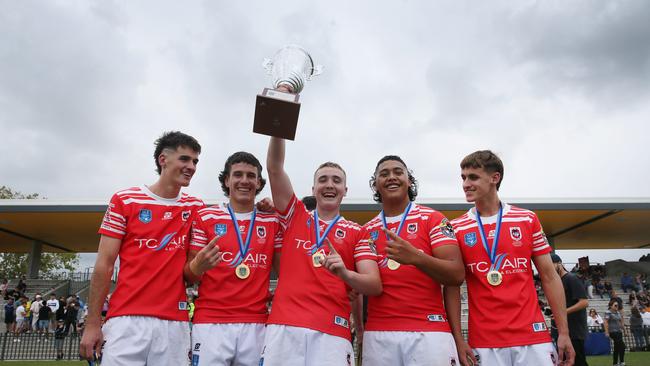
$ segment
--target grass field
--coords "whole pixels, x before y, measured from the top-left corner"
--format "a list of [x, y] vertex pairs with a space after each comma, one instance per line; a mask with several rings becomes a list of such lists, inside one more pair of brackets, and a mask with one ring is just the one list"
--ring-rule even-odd
[[[88, 364], [86, 362], [76, 361], [6, 361], [0, 362], [0, 366], [37, 366], [41, 365], [64, 366], [83, 366]], [[626, 366], [646, 366], [650, 365], [650, 352], [635, 352], [633, 353], [626, 353], [625, 358]], [[612, 359], [611, 354], [607, 356], [592, 356], [588, 357], [588, 362], [590, 366], [612, 366]]]

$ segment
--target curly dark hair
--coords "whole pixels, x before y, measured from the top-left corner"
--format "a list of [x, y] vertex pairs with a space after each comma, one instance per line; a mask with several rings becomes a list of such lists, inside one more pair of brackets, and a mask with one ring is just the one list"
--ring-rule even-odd
[[175, 150], [182, 146], [190, 148], [197, 153], [201, 153], [201, 147], [197, 140], [193, 137], [178, 131], [166, 131], [154, 142], [155, 150], [153, 155], [157, 170], [157, 172], [160, 176], [162, 169], [158, 160], [164, 149], [170, 149]]
[[382, 201], [380, 193], [377, 190], [375, 186], [376, 182], [376, 176], [378, 167], [384, 162], [389, 160], [393, 160], [398, 162], [402, 164], [406, 169], [408, 177], [409, 182], [408, 195], [410, 201], [414, 201], [417, 196], [418, 192], [418, 183], [413, 174], [408, 168], [404, 161], [398, 156], [394, 155], [387, 155], [380, 159], [377, 164], [374, 173], [371, 177], [369, 181], [369, 185], [373, 193], [373, 200], [376, 202], [381, 203]]
[[233, 154], [229, 156], [225, 163], [224, 168], [219, 174], [218, 178], [221, 185], [223, 192], [228, 198], [230, 194], [229, 188], [225, 184], [226, 178], [230, 175], [232, 166], [234, 164], [241, 163], [245, 163], [253, 166], [257, 168], [258, 173], [258, 177], [260, 184], [260, 188], [256, 191], [256, 195], [260, 193], [265, 186], [266, 180], [262, 176], [262, 171], [263, 169], [258, 159], [254, 155], [244, 151], [240, 151]]

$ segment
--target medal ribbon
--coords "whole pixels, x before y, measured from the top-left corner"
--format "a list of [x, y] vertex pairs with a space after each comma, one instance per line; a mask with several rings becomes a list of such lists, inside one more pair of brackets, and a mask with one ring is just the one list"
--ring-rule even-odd
[[256, 208], [253, 209], [252, 215], [250, 221], [250, 225], [246, 237], [246, 242], [244, 243], [240, 232], [238, 223], [235, 215], [229, 204], [227, 206], [228, 210], [237, 235], [238, 244], [239, 248], [239, 252], [236, 257], [236, 263], [231, 265], [237, 266], [242, 262], [250, 247], [250, 243], [252, 236], [252, 232], [254, 225], [256, 217]]
[[336, 223], [337, 223], [341, 216], [337, 215], [331, 223], [326, 228], [322, 237], [320, 235], [320, 224], [317, 210], [316, 208], [313, 212], [314, 226], [316, 234], [316, 244], [311, 250], [312, 255], [322, 247], [324, 240], [327, 236]]
[[478, 224], [479, 231], [481, 238], [483, 246], [485, 250], [489, 257], [491, 264], [490, 270], [496, 270], [498, 271], [501, 265], [507, 254], [502, 253], [498, 257], [496, 254], [497, 250], [501, 224], [502, 222], [503, 208], [500, 202], [499, 212], [498, 213], [494, 241], [491, 248], [489, 247], [489, 243], [483, 227], [482, 221], [478, 209], [476, 209], [476, 216]]
[[[413, 202], [409, 202], [404, 212], [397, 230], [396, 234], [399, 236], [405, 222], [407, 216], [411, 208]], [[388, 229], [387, 224], [385, 216], [383, 209], [380, 213], [380, 214], [382, 221], [383, 226], [387, 231]], [[388, 235], [386, 233], [386, 240], [389, 241], [390, 239]]]

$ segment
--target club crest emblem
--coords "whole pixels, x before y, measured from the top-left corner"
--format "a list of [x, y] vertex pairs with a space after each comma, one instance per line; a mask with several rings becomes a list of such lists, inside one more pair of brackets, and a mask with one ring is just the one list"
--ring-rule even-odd
[[183, 221], [187, 221], [189, 219], [191, 212], [189, 211], [183, 211], [182, 214], [182, 219]]
[[376, 241], [377, 240], [379, 236], [379, 232], [377, 231], [373, 231], [371, 232], [370, 233], [370, 238], [374, 241]]
[[464, 236], [464, 240], [465, 244], [469, 247], [473, 247], [477, 242], [477, 237], [475, 232], [470, 232], [472, 233], [466, 233]]
[[518, 227], [511, 227], [510, 230], [510, 235], [512, 239], [516, 241], [520, 241], [522, 237], [522, 233], [520, 228]]
[[225, 235], [227, 231], [227, 227], [226, 224], [216, 224], [214, 228], [215, 232], [215, 233], [217, 236], [221, 236]]
[[141, 209], [139, 213], [139, 220], [144, 223], [146, 224], [151, 222], [152, 218], [152, 211], [148, 209]]
[[336, 238], [345, 238], [346, 234], [345, 231], [339, 228], [337, 228], [335, 234]]
[[413, 234], [417, 232], [418, 225], [417, 224], [417, 223], [409, 223], [407, 227], [407, 231], [409, 234]]
[[256, 229], [257, 236], [260, 238], [265, 238], [266, 236], [266, 230], [264, 226], [258, 226]]

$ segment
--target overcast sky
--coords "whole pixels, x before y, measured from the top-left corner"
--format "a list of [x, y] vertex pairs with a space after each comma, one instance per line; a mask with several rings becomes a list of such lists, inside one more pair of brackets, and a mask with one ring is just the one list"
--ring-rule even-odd
[[0, 185], [54, 199], [108, 200], [114, 191], [134, 185], [154, 183], [153, 142], [164, 130], [180, 130], [196, 137], [204, 147], [201, 162], [188, 192], [206, 199], [222, 199], [216, 176], [228, 154], [242, 149], [253, 153], [264, 163], [268, 137], [252, 133], [255, 95], [271, 84], [260, 64], [285, 44], [302, 44], [325, 72], [307, 85], [301, 96], [302, 106], [296, 141], [288, 143], [286, 164], [298, 195], [309, 194], [313, 169], [327, 159], [341, 163], [348, 172], [349, 198], [371, 200], [367, 182], [378, 159], [387, 154], [400, 154], [419, 180], [421, 200], [432, 201], [436, 198], [462, 199], [458, 165], [463, 156], [478, 149], [491, 149], [499, 154], [507, 167], [500, 195], [511, 198], [650, 197], [650, 2], [646, 1], [311, 1], [0, 1]]

